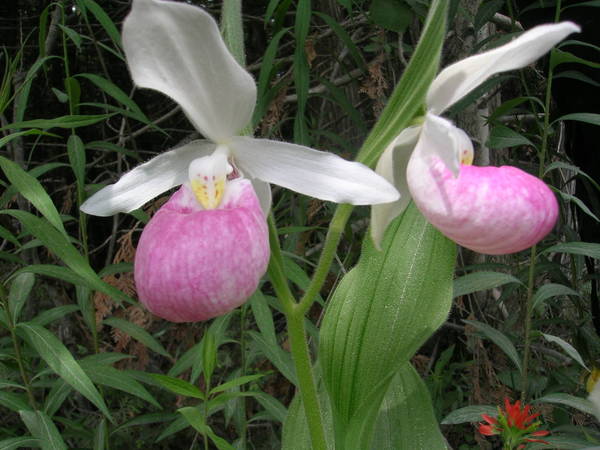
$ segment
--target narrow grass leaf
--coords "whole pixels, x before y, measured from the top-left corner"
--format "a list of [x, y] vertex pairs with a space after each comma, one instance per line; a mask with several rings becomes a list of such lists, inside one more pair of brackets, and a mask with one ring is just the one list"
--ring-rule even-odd
[[444, 425], [447, 425], [478, 422], [482, 420], [482, 415], [485, 414], [495, 418], [498, 414], [498, 409], [496, 406], [486, 405], [478, 405], [476, 406], [468, 406], [453, 411], [446, 416], [440, 423]]
[[544, 173], [544, 175], [548, 174], [550, 171], [558, 169], [565, 169], [574, 172], [579, 175], [587, 179], [596, 189], [600, 190], [600, 185], [589, 175], [580, 168], [571, 164], [566, 163], [561, 161], [555, 161], [546, 166]]
[[22, 448], [36, 448], [41, 447], [42, 443], [41, 440], [34, 438], [30, 436], [19, 437], [11, 438], [0, 440], [0, 450], [10, 450]]
[[35, 275], [31, 273], [23, 273], [13, 278], [10, 288], [8, 297], [9, 307], [12, 317], [12, 322], [13, 324], [17, 323], [21, 311], [30, 294], [35, 282]]
[[217, 436], [205, 422], [204, 415], [197, 408], [191, 407], [185, 407], [178, 410], [178, 411], [193, 428], [200, 433], [209, 437], [219, 450], [235, 450], [235, 448], [229, 444], [223, 439]]
[[257, 374], [253, 375], [249, 375], [236, 378], [228, 381], [219, 385], [212, 389], [211, 389], [210, 393], [213, 394], [231, 389], [248, 383], [259, 379], [265, 376], [267, 374]]
[[492, 130], [487, 144], [491, 149], [504, 148], [508, 148], [518, 146], [534, 146], [534, 144], [527, 138], [521, 134], [503, 125], [496, 125]]
[[552, 252], [557, 253], [566, 253], [586, 256], [597, 259], [600, 259], [600, 244], [595, 243], [579, 242], [569, 242], [567, 243], [561, 243], [557, 244], [545, 249], [542, 253], [548, 253]]
[[253, 396], [259, 404], [277, 421], [281, 423], [285, 421], [288, 411], [286, 407], [278, 400], [272, 396], [263, 392], [258, 392]]
[[0, 391], [0, 405], [13, 411], [17, 412], [21, 410], [29, 410], [32, 408], [28, 403], [26, 395], [21, 393], [16, 393], [4, 391]]
[[7, 214], [12, 216], [20, 221], [28, 232], [37, 238], [67, 265], [75, 274], [84, 279], [86, 283], [94, 289], [105, 293], [115, 299], [121, 301], [134, 302], [129, 297], [114, 287], [102, 281], [89, 265], [86, 259], [76, 250], [65, 236], [53, 227], [45, 220], [25, 211], [15, 210], [2, 210], [0, 214]]
[[151, 413], [147, 414], [141, 414], [130, 420], [113, 429], [110, 435], [117, 434], [122, 431], [126, 429], [134, 426], [154, 424], [161, 423], [167, 421], [172, 420], [177, 417], [175, 414], [167, 413]]
[[297, 385], [297, 380], [292, 360], [290, 354], [279, 347], [276, 343], [267, 341], [263, 335], [249, 330], [248, 334], [253, 341], [254, 341], [258, 348], [265, 356], [278, 370], [284, 376], [295, 385]]
[[[56, 168], [63, 167], [67, 167], [67, 164], [61, 163], [49, 163], [45, 164], [42, 164], [31, 169], [27, 173], [34, 177], [38, 178], [42, 175]], [[0, 197], [0, 208], [6, 207], [10, 202], [16, 193], [18, 192], [15, 186], [11, 185], [4, 191]]]
[[566, 286], [559, 284], [549, 283], [541, 286], [535, 293], [532, 300], [532, 305], [533, 309], [538, 308], [543, 302], [549, 298], [559, 296], [581, 296], [580, 293]]
[[265, 297], [259, 289], [257, 289], [250, 299], [249, 301], [257, 326], [267, 342], [271, 342], [275, 345], [277, 344], [277, 340], [274, 322], [273, 321], [273, 316], [271, 310]]
[[73, 388], [66, 382], [61, 378], [57, 378], [54, 382], [48, 394], [45, 399], [43, 410], [46, 414], [50, 417], [54, 416], [61, 407], [67, 398], [72, 395]]
[[160, 384], [163, 387], [173, 392], [178, 395], [195, 398], [203, 400], [206, 398], [205, 394], [197, 387], [187, 381], [177, 378], [159, 374], [150, 374], [154, 380]]
[[568, 406], [576, 409], [592, 416], [597, 414], [596, 408], [592, 402], [586, 399], [563, 393], [555, 393], [546, 395], [533, 401], [533, 403], [547, 403], [558, 404]]
[[520, 280], [511, 275], [499, 272], [485, 271], [475, 272], [460, 277], [454, 280], [453, 297], [457, 297], [470, 294], [476, 292], [490, 289], [510, 283], [517, 283], [522, 285]]
[[564, 115], [554, 120], [553, 123], [560, 121], [577, 121], [595, 125], [600, 125], [600, 114], [590, 113], [574, 113], [570, 114]]
[[572, 202], [576, 204], [582, 211], [593, 219], [597, 222], [600, 222], [600, 220], [590, 209], [582, 200], [575, 196], [561, 191], [559, 191], [561, 198], [568, 202]]
[[107, 119], [112, 115], [110, 114], [102, 114], [98, 115], [75, 115], [63, 116], [52, 119], [35, 119], [27, 121], [14, 122], [3, 127], [0, 130], [27, 128], [39, 128], [43, 129], [60, 128], [71, 129], [91, 125]]
[[67, 143], [67, 150], [70, 164], [76, 178], [78, 189], [82, 193], [85, 186], [85, 166], [86, 162], [85, 147], [80, 137], [72, 133], [69, 137]]
[[12, 277], [22, 274], [31, 273], [58, 279], [65, 281], [71, 284], [89, 286], [91, 285], [83, 278], [75, 273], [67, 267], [47, 264], [42, 264], [38, 265], [34, 265], [26, 266], [18, 270]]
[[29, 129], [29, 130], [12, 133], [4, 137], [0, 138], [0, 148], [4, 147], [8, 143], [13, 140], [20, 137], [28, 135], [42, 135], [54, 137], [57, 137], [57, 135], [45, 132], [40, 130], [34, 129]]
[[96, 427], [96, 432], [94, 433], [93, 446], [93, 450], [106, 450], [107, 448], [109, 434], [108, 431], [107, 423], [104, 417]]
[[589, 372], [591, 371], [584, 362], [581, 356], [577, 350], [570, 344], [561, 338], [553, 335], [542, 333], [542, 334], [547, 341], [554, 343], [561, 347], [570, 357], [578, 363], [585, 369]]
[[93, 403], [107, 418], [112, 419], [107, 407], [102, 397], [89, 378], [77, 362], [69, 351], [57, 337], [46, 329], [38, 325], [31, 323], [21, 323], [17, 326], [17, 330], [36, 351], [39, 356], [47, 363], [49, 367], [76, 390]]
[[16, 246], [17, 248], [21, 247], [21, 244], [15, 237], [11, 232], [2, 226], [0, 226], [0, 238], [4, 239]]
[[520, 371], [522, 371], [521, 363], [521, 359], [514, 345], [507, 336], [498, 330], [484, 323], [473, 320], [463, 320], [467, 323], [483, 334], [487, 338], [502, 349]]
[[160, 405], [152, 395], [148, 392], [144, 386], [127, 373], [123, 371], [107, 365], [91, 362], [86, 360], [82, 360], [80, 365], [93, 382], [119, 390], [130, 394], [142, 399], [156, 407], [162, 409]]
[[44, 326], [65, 316], [66, 315], [79, 310], [79, 305], [63, 305], [57, 307], [51, 308], [43, 311], [32, 319], [29, 322], [40, 326]]
[[139, 106], [122, 90], [112, 82], [100, 76], [89, 73], [85, 73], [76, 75], [90, 81], [99, 88], [115, 100], [123, 105], [131, 111], [139, 121], [146, 123], [150, 123], [150, 120], [145, 115]]
[[121, 36], [117, 27], [108, 14], [93, 0], [77, 0], [78, 4], [82, 5], [93, 14], [96, 19], [104, 29], [113, 42], [116, 49], [120, 50], [122, 46], [121, 41]]
[[61, 436], [57, 428], [49, 417], [41, 411], [19, 411], [21, 418], [32, 435], [40, 440], [42, 450], [67, 450], [68, 448]]
[[67, 236], [61, 217], [50, 197], [37, 179], [25, 171], [14, 162], [0, 155], [0, 166], [11, 183], [18, 191], [22, 195], [60, 232], [65, 236]]
[[114, 317], [104, 319], [103, 323], [117, 329], [121, 330], [153, 351], [170, 359], [173, 359], [167, 351], [151, 334], [141, 327], [126, 320]]
[[61, 24], [58, 24], [59, 27], [72, 42], [74, 43], [78, 50], [81, 50], [81, 45], [82, 39], [80, 34], [71, 28]]

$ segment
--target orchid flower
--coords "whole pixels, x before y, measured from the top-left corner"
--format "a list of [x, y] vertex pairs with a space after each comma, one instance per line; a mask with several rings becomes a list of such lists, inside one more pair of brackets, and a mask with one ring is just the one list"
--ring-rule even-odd
[[586, 388], [589, 394], [587, 399], [591, 404], [593, 413], [598, 421], [600, 421], [600, 368], [594, 367], [591, 372], [587, 379]]
[[242, 68], [228, 51], [215, 21], [202, 9], [188, 4], [158, 0], [134, 0], [132, 8], [123, 25], [123, 46], [132, 77], [137, 86], [157, 90], [176, 101], [192, 123], [208, 140], [198, 140], [162, 154], [135, 168], [88, 199], [80, 208], [90, 215], [107, 216], [136, 209], [150, 200], [176, 186], [182, 186], [153, 217], [143, 232], [136, 252], [135, 277], [140, 300], [155, 314], [173, 321], [192, 321], [210, 318], [235, 308], [251, 295], [265, 271], [270, 256], [265, 215], [271, 205], [270, 182], [307, 195], [330, 201], [360, 205], [390, 202], [400, 197], [391, 184], [362, 164], [348, 161], [332, 154], [293, 144], [236, 135], [251, 120], [257, 94], [253, 77]]
[[579, 26], [569, 22], [534, 27], [506, 45], [462, 60], [444, 69], [431, 84], [426, 97], [427, 112], [422, 125], [410, 127], [402, 131], [385, 150], [378, 162], [375, 170], [395, 185], [402, 196], [399, 200], [388, 204], [372, 206], [371, 232], [375, 245], [379, 246], [388, 224], [403, 212], [412, 198], [427, 220], [447, 236], [463, 246], [478, 252], [490, 254], [504, 254], [520, 251], [538, 242], [552, 229], [558, 214], [558, 206], [553, 193], [541, 180], [513, 167], [473, 167], [473, 146], [467, 134], [439, 115], [495, 74], [524, 67], [534, 61], [571, 33], [579, 31]]

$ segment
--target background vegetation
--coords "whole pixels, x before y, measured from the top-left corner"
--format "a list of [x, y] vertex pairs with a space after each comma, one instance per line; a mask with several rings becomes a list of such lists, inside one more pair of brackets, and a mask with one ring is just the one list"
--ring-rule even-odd
[[[128, 1], [75, 0], [49, 3], [39, 0], [6, 0], [0, 4], [0, 163], [3, 173], [0, 206], [0, 448], [133, 448], [176, 449], [209, 446], [258, 449], [281, 448], [281, 430], [294, 390], [294, 377], [281, 312], [267, 280], [244, 307], [208, 323], [174, 324], [156, 318], [138, 305], [131, 271], [136, 242], [144, 224], [167, 195], [132, 213], [108, 218], [88, 217], [77, 209], [87, 196], [140, 162], [198, 136], [176, 104], [157, 93], [133, 88], [120, 45], [119, 27], [130, 6]], [[534, 401], [558, 448], [584, 448], [599, 444], [600, 438], [584, 398], [586, 380], [600, 354], [600, 309], [595, 262], [600, 256], [598, 162], [594, 161], [600, 121], [598, 15], [600, 1], [453, 1], [444, 59], [445, 64], [507, 41], [515, 31], [558, 18], [570, 18], [583, 26], [583, 33], [564, 43], [545, 61], [521, 72], [498, 76], [451, 110], [451, 117], [475, 139], [477, 164], [511, 164], [540, 175], [554, 188], [561, 203], [561, 218], [553, 233], [535, 249], [506, 257], [488, 257], [461, 250], [456, 272], [454, 309], [445, 325], [412, 359], [428, 386], [447, 441], [454, 448], [493, 448], [471, 424], [506, 396]], [[257, 80], [259, 96], [253, 123], [257, 135], [302, 143], [353, 159], [411, 56], [427, 12], [428, 0], [272, 0], [243, 2], [248, 68]], [[273, 187], [273, 209], [282, 240], [287, 276], [299, 293], [306, 287], [332, 213], [332, 205]], [[356, 261], [368, 223], [368, 209], [355, 209], [319, 303], [309, 313], [313, 340], [332, 286]], [[219, 16], [221, 2], [191, 1]], [[176, 409], [203, 403], [202, 415], [195, 409]]]

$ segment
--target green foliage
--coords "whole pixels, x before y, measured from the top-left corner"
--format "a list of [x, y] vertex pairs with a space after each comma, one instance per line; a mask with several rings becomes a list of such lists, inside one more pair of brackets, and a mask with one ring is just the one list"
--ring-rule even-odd
[[[78, 209], [90, 194], [153, 155], [197, 138], [181, 110], [160, 94], [133, 89], [124, 57], [119, 29], [126, 12], [119, 3], [77, 0], [71, 5], [53, 3], [38, 11], [22, 8], [6, 21], [21, 27], [0, 30], [4, 46], [0, 58], [0, 185], [0, 448], [35, 448], [183, 448], [310, 449], [312, 437], [297, 388], [301, 383], [286, 331], [286, 312], [270, 276], [245, 306], [206, 324], [173, 325], [154, 318], [138, 305], [132, 278], [133, 246], [157, 205], [110, 219], [88, 217]], [[544, 413], [553, 409], [549, 442], [558, 448], [594, 447], [600, 438], [583, 380], [600, 356], [600, 341], [591, 323], [590, 299], [594, 289], [600, 244], [581, 240], [581, 220], [599, 221], [599, 182], [559, 150], [563, 124], [600, 126], [598, 111], [555, 113], [549, 95], [553, 80], [573, 80], [597, 88], [598, 59], [579, 56], [578, 49], [599, 50], [590, 43], [571, 39], [552, 52], [549, 67], [493, 78], [453, 107], [451, 117], [461, 121], [483, 97], [504, 99], [485, 118], [486, 137], [477, 143], [492, 149], [491, 163], [517, 165], [542, 176], [554, 188], [561, 205], [561, 222], [536, 249], [508, 257], [476, 257], [461, 249], [454, 281], [455, 246], [430, 227], [413, 206], [388, 229], [383, 253], [374, 249], [366, 236], [368, 209], [337, 212], [328, 204], [274, 189], [275, 238], [281, 240], [281, 271], [290, 293], [299, 298], [309, 291], [313, 304], [303, 321], [316, 367], [316, 382], [328, 448], [347, 449], [442, 449], [446, 440], [455, 448], [475, 448], [473, 426], [485, 414], [494, 415], [504, 396], [530, 398]], [[409, 0], [339, 0], [335, 2], [274, 0], [244, 4], [246, 63], [258, 83], [258, 99], [251, 127], [257, 135], [312, 145], [373, 166], [390, 141], [424, 111], [426, 90], [438, 71], [444, 38], [455, 34], [455, 14], [470, 14], [456, 2]], [[483, 34], [510, 2], [485, 0], [468, 23]], [[517, 31], [500, 25], [496, 34], [473, 48], [493, 47]], [[587, 198], [573, 187], [575, 177], [587, 185]], [[320, 267], [319, 254], [331, 255], [330, 265]], [[243, 44], [232, 24], [230, 43]], [[209, 12], [219, 15], [219, 2], [208, 3]], [[323, 273], [321, 285], [310, 275]], [[579, 2], [595, 9], [599, 2]], [[568, 4], [562, 14], [579, 6]]]

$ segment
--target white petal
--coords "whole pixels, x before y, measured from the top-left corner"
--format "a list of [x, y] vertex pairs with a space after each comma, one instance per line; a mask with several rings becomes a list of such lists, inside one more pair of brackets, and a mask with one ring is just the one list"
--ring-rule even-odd
[[185, 182], [188, 177], [188, 165], [196, 158], [208, 155], [216, 148], [214, 143], [206, 141], [195, 141], [176, 149], [164, 153], [136, 167], [121, 177], [117, 183], [106, 186], [84, 202], [80, 209], [89, 215], [108, 216], [121, 212], [128, 212], [138, 208], [151, 199], [172, 188]]
[[385, 150], [379, 160], [376, 167], [376, 172], [394, 185], [400, 194], [400, 199], [394, 202], [372, 206], [371, 211], [371, 235], [375, 245], [379, 249], [386, 229], [393, 219], [400, 215], [408, 205], [411, 198], [406, 179], [406, 168], [421, 131], [421, 126], [416, 127], [411, 127], [403, 130]]
[[456, 127], [448, 120], [428, 114], [417, 144], [409, 161], [406, 172], [407, 182], [413, 198], [418, 207], [423, 211], [422, 205], [426, 205], [425, 209], [442, 217], [448, 214], [448, 204], [449, 200], [445, 195], [444, 191], [439, 189], [436, 179], [437, 171], [449, 169], [454, 179], [458, 176], [460, 168], [460, 154], [465, 145], [467, 150], [472, 152], [472, 144], [464, 131]]
[[256, 87], [253, 78], [239, 65], [228, 51], [222, 39], [217, 25], [210, 15], [200, 8], [183, 3], [155, 0], [134, 0], [132, 10], [123, 24], [123, 43], [128, 63], [133, 79], [138, 86], [157, 90], [167, 95], [179, 103], [193, 124], [208, 138], [216, 142], [221, 142], [234, 135], [249, 122], [256, 102]]
[[361, 163], [347, 161], [333, 154], [319, 151], [303, 146], [283, 142], [242, 137], [237, 137], [230, 142], [230, 147], [233, 151], [236, 163], [252, 177], [287, 188], [306, 195], [329, 201], [359, 205], [386, 203], [399, 199], [399, 195], [391, 184]]
[[563, 22], [558, 24], [541, 25], [528, 31], [509, 43], [494, 49], [462, 60], [445, 68], [435, 79], [429, 89], [427, 97], [427, 105], [429, 110], [436, 114], [440, 114], [449, 107], [461, 99], [486, 80], [496, 74], [506, 71], [513, 70], [527, 66], [550, 50], [553, 46], [571, 33], [581, 31], [578, 26], [570, 22]]
[[424, 158], [436, 157], [440, 158], [455, 177], [458, 176], [460, 167], [461, 155], [469, 153], [473, 155], [473, 148], [472, 143], [467, 134], [461, 129], [456, 127], [448, 120], [430, 113], [427, 113], [426, 117], [418, 143], [413, 153], [413, 157]]
[[270, 211], [271, 207], [272, 200], [271, 189], [269, 183], [264, 182], [256, 178], [254, 178], [249, 181], [251, 181], [256, 194], [260, 202], [261, 208], [265, 217], [267, 217]]

